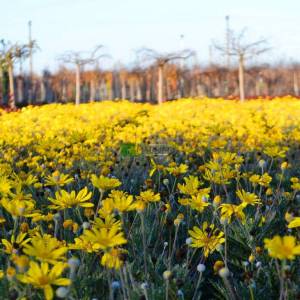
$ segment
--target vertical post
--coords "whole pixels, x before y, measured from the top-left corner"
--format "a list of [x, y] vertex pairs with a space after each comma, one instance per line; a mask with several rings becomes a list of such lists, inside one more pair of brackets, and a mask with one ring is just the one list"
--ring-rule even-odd
[[244, 83], [244, 56], [241, 54], [240, 53], [239, 60], [239, 83], [240, 101], [243, 102], [244, 102], [245, 98]]
[[231, 65], [230, 56], [230, 22], [230, 18], [228, 14], [225, 18], [226, 22], [226, 57], [227, 75], [225, 81], [225, 94], [228, 95], [229, 93], [229, 88], [230, 70], [230, 63]]
[[30, 77], [32, 81], [33, 73], [33, 65], [32, 50], [33, 46], [32, 37], [32, 21], [30, 21], [28, 22], [29, 36], [29, 67]]
[[228, 15], [225, 17], [226, 23], [226, 62], [227, 68], [229, 71], [231, 62], [230, 59], [230, 17]]
[[209, 67], [211, 67], [213, 63], [213, 50], [211, 44], [209, 47]]
[[13, 62], [14, 61], [10, 60], [8, 66], [9, 84], [9, 103], [8, 103], [10, 108], [13, 109], [15, 108], [15, 94], [14, 85], [13, 68]]
[[75, 104], [78, 105], [80, 104], [80, 64], [78, 63], [76, 63], [76, 95]]
[[[184, 82], [183, 71], [184, 65], [184, 61], [183, 57], [180, 61], [180, 69], [181, 69], [179, 81], [179, 90], [180, 95], [179, 96], [180, 98], [184, 97]], [[180, 36], [180, 51], [183, 51], [184, 49], [184, 36], [182, 33]]]
[[28, 99], [29, 104], [32, 103], [33, 91], [33, 65], [32, 50], [33, 46], [32, 37], [32, 21], [29, 21], [28, 24], [28, 29], [29, 47], [29, 84], [29, 88]]
[[294, 70], [293, 75], [293, 82], [294, 94], [295, 96], [299, 96], [299, 90], [298, 79], [297, 72], [298, 71]]
[[164, 65], [163, 63], [159, 63], [158, 68], [158, 104], [162, 104], [163, 100], [163, 73]]

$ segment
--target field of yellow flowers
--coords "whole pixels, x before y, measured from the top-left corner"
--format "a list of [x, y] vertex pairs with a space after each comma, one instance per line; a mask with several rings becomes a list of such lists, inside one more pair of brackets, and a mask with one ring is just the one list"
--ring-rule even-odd
[[79, 106], [56, 104], [25, 108], [18, 112], [0, 113], [0, 250], [0, 299], [59, 299], [82, 300], [123, 299], [127, 300], [192, 299], [300, 299], [300, 210], [300, 101], [289, 97], [267, 101], [254, 99], [245, 103], [214, 99], [184, 99], [157, 106], [146, 104], [135, 104], [123, 101], [83, 104]]

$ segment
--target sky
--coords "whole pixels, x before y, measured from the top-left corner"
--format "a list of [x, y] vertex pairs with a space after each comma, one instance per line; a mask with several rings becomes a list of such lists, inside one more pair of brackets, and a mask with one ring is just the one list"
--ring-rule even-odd
[[[121, 65], [132, 65], [136, 58], [136, 50], [142, 47], [152, 48], [160, 52], [178, 51], [183, 47], [195, 50], [197, 54], [197, 62], [206, 63], [209, 57], [209, 47], [214, 39], [221, 42], [225, 41], [225, 16], [230, 15], [230, 27], [237, 32], [246, 27], [249, 42], [264, 37], [272, 48], [270, 52], [259, 59], [269, 62], [300, 60], [300, 0], [176, 0], [46, 0], [0, 0], [1, 15], [0, 22], [0, 38], [14, 42], [26, 42], [28, 38], [28, 21], [32, 20], [32, 34], [41, 49], [34, 55], [34, 68], [37, 73], [46, 68], [53, 71], [59, 66], [58, 57], [68, 50], [81, 51], [88, 51], [100, 44], [105, 45], [104, 52], [110, 54], [111, 58], [102, 62], [103, 67]], [[220, 55], [213, 50], [211, 58], [221, 61]]]

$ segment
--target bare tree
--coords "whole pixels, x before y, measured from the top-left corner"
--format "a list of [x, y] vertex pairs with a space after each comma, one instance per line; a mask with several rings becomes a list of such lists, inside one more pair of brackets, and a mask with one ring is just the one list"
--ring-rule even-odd
[[158, 104], [161, 104], [164, 100], [164, 71], [165, 65], [171, 61], [178, 60], [184, 60], [194, 55], [194, 52], [188, 49], [183, 50], [178, 52], [164, 53], [160, 53], [152, 49], [144, 48], [139, 50], [137, 54], [144, 60], [154, 61], [154, 62], [157, 67], [158, 74], [157, 91], [157, 100]]
[[80, 75], [82, 67], [89, 64], [94, 64], [100, 60], [100, 58], [107, 57], [108, 55], [99, 52], [103, 49], [103, 45], [99, 45], [95, 47], [93, 51], [87, 54], [85, 58], [84, 57], [83, 58], [84, 54], [83, 52], [78, 52], [70, 51], [61, 56], [59, 59], [65, 63], [70, 63], [75, 65], [76, 71], [76, 92], [75, 101], [76, 105], [80, 105], [80, 90], [81, 84], [80, 79]]
[[14, 63], [16, 60], [20, 60], [29, 56], [29, 49], [28, 45], [24, 44], [23, 45], [15, 44], [11, 44], [10, 42], [6, 42], [2, 39], [0, 43], [1, 44], [0, 53], [0, 65], [1, 69], [5, 69], [8, 71], [9, 83], [9, 99], [8, 103], [10, 108], [13, 109], [15, 108], [15, 99], [14, 78]]
[[245, 68], [245, 61], [250, 58], [252, 58], [268, 51], [271, 48], [266, 47], [267, 42], [266, 39], [261, 39], [251, 43], [244, 40], [246, 31], [244, 28], [240, 33], [236, 34], [231, 31], [230, 42], [230, 46], [225, 46], [214, 43], [215, 48], [219, 51], [224, 55], [234, 56], [238, 58], [238, 68], [239, 86], [240, 100], [243, 101], [245, 100], [245, 82], [244, 78]]

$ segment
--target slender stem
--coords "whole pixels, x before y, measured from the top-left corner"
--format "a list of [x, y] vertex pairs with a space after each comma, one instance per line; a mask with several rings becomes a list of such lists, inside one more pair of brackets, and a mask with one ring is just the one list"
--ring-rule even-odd
[[200, 297], [196, 298], [196, 297], [198, 293], [197, 294], [201, 281], [203, 272], [202, 271], [199, 275], [196, 286], [192, 300], [198, 299], [202, 298]]
[[223, 279], [223, 281], [228, 292], [230, 296], [230, 299], [232, 300], [236, 300], [237, 298], [233, 290], [229, 281], [225, 276]]
[[176, 226], [175, 235], [172, 247], [170, 257], [169, 255], [168, 266], [168, 270], [171, 270], [171, 265], [172, 259], [174, 255], [176, 244], [178, 234], [179, 226], [180, 225]]
[[253, 290], [251, 286], [249, 284], [250, 298], [251, 300], [255, 300]]
[[99, 199], [96, 210], [94, 217], [94, 219], [96, 218], [101, 205], [101, 202], [103, 197], [104, 191], [101, 189], [99, 189], [100, 194]]
[[166, 280], [166, 284], [165, 297], [166, 300], [169, 300], [169, 280]]
[[146, 242], [145, 229], [144, 218], [144, 214], [142, 211], [140, 214], [141, 220], [142, 230], [142, 234], [143, 250], [144, 263], [144, 267], [145, 277], [149, 276], [148, 275], [147, 264], [147, 247]]

